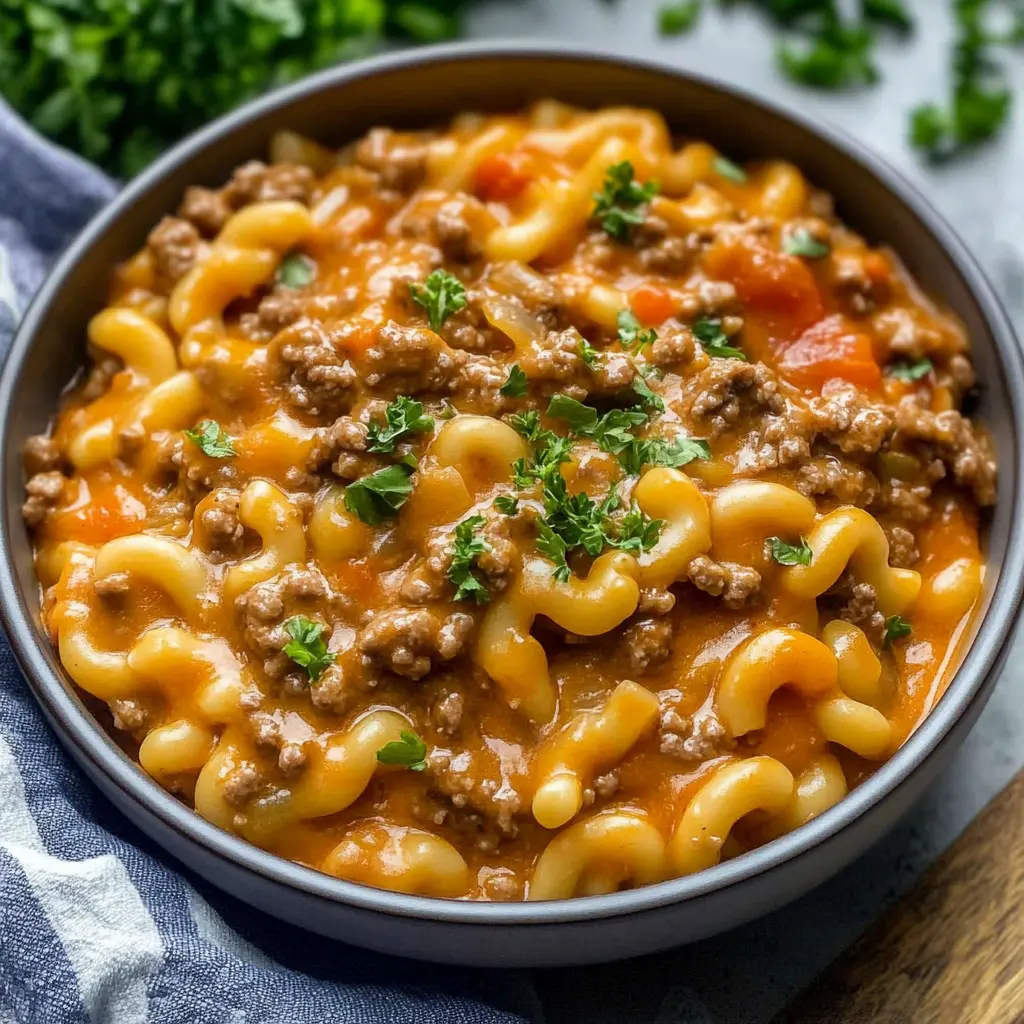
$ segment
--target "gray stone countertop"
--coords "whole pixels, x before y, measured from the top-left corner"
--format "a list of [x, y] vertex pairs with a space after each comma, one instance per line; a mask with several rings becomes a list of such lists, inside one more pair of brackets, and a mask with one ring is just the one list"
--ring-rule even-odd
[[[672, 952], [602, 967], [532, 972], [545, 1020], [600, 1024], [759, 1024], [768, 1020], [913, 882], [1024, 764], [1024, 674], [1021, 670], [1022, 641], [1019, 636], [991, 701], [953, 763], [901, 826], [841, 875], [783, 910], [718, 938]], [[1024, 123], [1024, 104], [1017, 107], [1012, 123], [999, 140], [951, 165], [937, 169], [923, 164], [906, 143], [907, 110], [921, 101], [944, 97], [948, 89], [948, 52], [953, 30], [947, 0], [915, 0], [918, 29], [909, 43], [883, 42], [878, 56], [884, 80], [873, 88], [840, 94], [819, 93], [791, 85], [777, 74], [773, 57], [773, 35], [761, 18], [743, 7], [724, 12], [709, 2], [698, 28], [689, 36], [660, 40], [656, 30], [657, 0], [497, 0], [472, 14], [469, 33], [475, 37], [532, 38], [597, 45], [625, 53], [653, 55], [793, 105], [836, 124], [882, 152], [912, 178], [952, 222], [985, 265], [1015, 319], [1024, 311]], [[1010, 53], [1005, 60], [1018, 91], [1024, 96], [1024, 61]]]

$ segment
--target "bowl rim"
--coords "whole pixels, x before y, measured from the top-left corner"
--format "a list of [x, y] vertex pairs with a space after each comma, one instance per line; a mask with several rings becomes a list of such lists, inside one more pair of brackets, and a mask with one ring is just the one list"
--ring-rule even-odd
[[[829, 811], [797, 830], [736, 859], [698, 873], [612, 894], [543, 902], [497, 903], [412, 896], [341, 880], [271, 854], [205, 821], [143, 773], [102, 729], [61, 674], [52, 670], [44, 654], [44, 642], [19, 586], [12, 553], [11, 520], [6, 500], [0, 508], [0, 616], [29, 687], [61, 738], [140, 806], [175, 832], [213, 856], [277, 884], [334, 903], [405, 918], [479, 926], [561, 924], [628, 915], [702, 897], [752, 879], [798, 858], [850, 827], [905, 781], [933, 752], [979, 692], [1010, 636], [1024, 589], [1024, 520], [1010, 515], [1006, 556], [984, 620], [940, 701], [889, 760]], [[1014, 451], [1013, 492], [1007, 501], [1024, 508], [1024, 474], [1020, 470], [1020, 425], [1024, 403], [1024, 360], [1008, 315], [978, 262], [947, 221], [902, 173], [872, 149], [827, 122], [707, 75], [679, 68], [662, 59], [619, 54], [597, 46], [516, 40], [487, 40], [430, 46], [367, 58], [321, 71], [249, 102], [185, 138], [130, 183], [91, 219], [53, 267], [19, 324], [0, 375], [0, 449], [9, 467], [12, 402], [29, 348], [71, 269], [134, 202], [203, 148], [269, 112], [327, 89], [426, 64], [536, 59], [624, 67], [714, 90], [792, 123], [860, 165], [917, 218], [950, 256], [992, 335], [1011, 401], [1010, 424]]]

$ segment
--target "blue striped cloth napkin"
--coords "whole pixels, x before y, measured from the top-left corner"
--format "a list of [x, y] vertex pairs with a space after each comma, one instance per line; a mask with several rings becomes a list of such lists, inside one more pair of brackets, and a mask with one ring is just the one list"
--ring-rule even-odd
[[[370, 953], [306, 933], [253, 910], [188, 876], [111, 806], [77, 770], [46, 725], [5, 641], [0, 640], [0, 1024], [378, 1024], [501, 1024], [532, 1019], [531, 986], [524, 974], [463, 970], [424, 965]], [[96, 209], [115, 194], [115, 185], [94, 168], [43, 141], [0, 102], [0, 354], [7, 351], [15, 325], [51, 262]]]

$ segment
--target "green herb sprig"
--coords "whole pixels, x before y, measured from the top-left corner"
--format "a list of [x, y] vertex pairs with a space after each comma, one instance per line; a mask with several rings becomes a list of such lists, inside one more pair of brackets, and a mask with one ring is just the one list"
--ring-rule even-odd
[[479, 556], [489, 551], [490, 547], [478, 532], [485, 523], [484, 516], [477, 514], [467, 518], [456, 526], [452, 545], [449, 551], [451, 559], [447, 572], [447, 579], [455, 586], [454, 601], [472, 600], [479, 604], [487, 603], [490, 596], [486, 586], [472, 571]]
[[371, 423], [368, 430], [368, 451], [372, 453], [393, 453], [398, 442], [406, 440], [412, 435], [430, 432], [434, 427], [434, 420], [425, 413], [423, 403], [405, 396], [399, 396], [387, 406], [385, 411], [386, 423], [383, 425], [376, 421]]
[[464, 286], [458, 278], [441, 268], [432, 272], [422, 285], [411, 283], [409, 286], [412, 299], [426, 311], [430, 328], [435, 331], [439, 331], [444, 323], [451, 315], [465, 307], [467, 300]]
[[234, 439], [221, 426], [216, 420], [209, 419], [201, 421], [195, 428], [184, 429], [184, 435], [202, 450], [207, 456], [220, 459], [227, 458], [238, 455], [233, 445]]
[[131, 177], [177, 139], [270, 87], [299, 78], [307, 72], [371, 52], [388, 35], [432, 42], [458, 34], [460, 5], [449, 0], [215, 0], [172, 4], [164, 0], [4, 0], [0, 17], [0, 93], [40, 131], [117, 176]]
[[416, 733], [403, 729], [400, 733], [400, 740], [389, 742], [377, 751], [376, 758], [378, 762], [385, 765], [405, 767], [413, 771], [420, 772], [426, 769], [426, 744]]
[[336, 656], [328, 651], [322, 636], [324, 625], [299, 615], [287, 619], [283, 624], [284, 629], [292, 639], [283, 648], [284, 653], [298, 665], [304, 668], [312, 681], [317, 681], [327, 667], [335, 661]]
[[397, 515], [398, 511], [407, 500], [413, 489], [410, 478], [415, 469], [404, 462], [399, 462], [361, 478], [346, 487], [344, 501], [346, 508], [366, 524], [376, 526]]
[[619, 241], [628, 241], [633, 228], [643, 223], [644, 213], [641, 208], [659, 191], [658, 183], [651, 181], [642, 185], [634, 180], [634, 169], [631, 162], [624, 161], [607, 169], [602, 191], [593, 195], [595, 204], [592, 215], [610, 237]]

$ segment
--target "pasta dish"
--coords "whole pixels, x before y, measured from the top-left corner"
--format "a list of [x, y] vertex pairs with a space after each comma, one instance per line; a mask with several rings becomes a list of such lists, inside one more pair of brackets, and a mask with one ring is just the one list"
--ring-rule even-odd
[[33, 532], [44, 622], [67, 673], [145, 772], [212, 823], [274, 853], [347, 880], [420, 895], [493, 901], [546, 900], [605, 893], [700, 871], [772, 840], [826, 811], [897, 749], [940, 697], [961, 656], [985, 574], [978, 533], [997, 481], [991, 441], [969, 417], [975, 379], [963, 326], [917, 287], [890, 250], [872, 248], [837, 218], [830, 199], [784, 161], [737, 164], [704, 142], [674, 139], [659, 114], [625, 107], [583, 112], [548, 100], [517, 116], [462, 115], [440, 131], [377, 130], [337, 152], [289, 132], [275, 137], [269, 163], [245, 163], [221, 188], [192, 187], [113, 276], [106, 304], [88, 323], [89, 366], [72, 384], [50, 430], [27, 443], [25, 517]]

